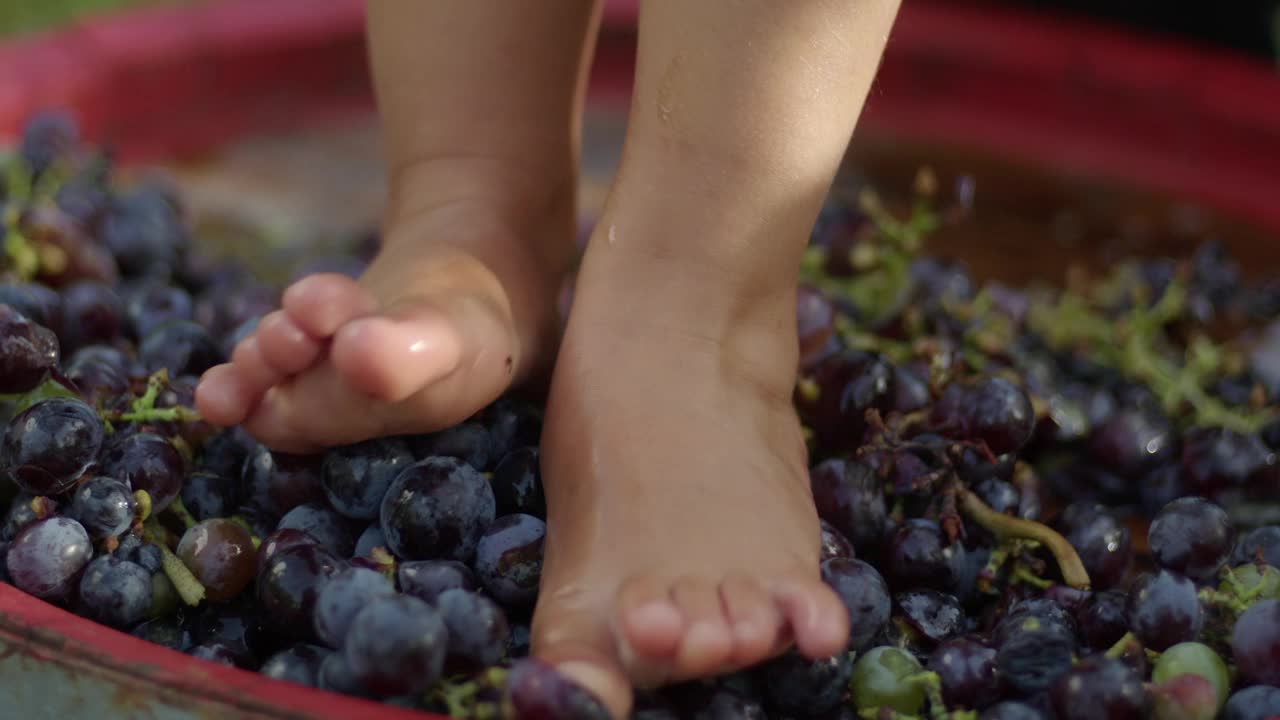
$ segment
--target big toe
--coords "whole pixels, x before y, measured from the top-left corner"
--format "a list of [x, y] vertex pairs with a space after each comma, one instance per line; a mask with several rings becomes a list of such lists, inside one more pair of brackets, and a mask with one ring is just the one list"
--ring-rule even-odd
[[335, 332], [329, 359], [352, 387], [384, 402], [399, 402], [410, 397], [430, 383], [452, 372], [459, 364], [462, 353], [462, 340], [457, 328], [446, 314], [427, 303], [418, 303], [392, 315], [375, 315], [352, 320]]
[[368, 291], [348, 276], [334, 273], [320, 273], [303, 278], [286, 289], [282, 299], [284, 311], [296, 326], [313, 337], [322, 339], [330, 337], [351, 320], [374, 311], [378, 304]]
[[535, 618], [533, 630], [533, 655], [553, 666], [562, 674], [594, 695], [608, 710], [612, 717], [621, 719], [629, 716], [633, 698], [631, 683], [622, 667], [617, 661], [611, 636], [603, 625], [595, 621], [593, 613], [580, 612], [563, 606], [540, 611]]

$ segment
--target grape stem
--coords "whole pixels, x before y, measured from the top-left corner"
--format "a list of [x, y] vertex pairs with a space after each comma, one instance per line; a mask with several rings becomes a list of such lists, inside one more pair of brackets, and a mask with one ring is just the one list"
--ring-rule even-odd
[[187, 510], [179, 497], [174, 497], [167, 509], [178, 519], [182, 522], [185, 528], [190, 529], [196, 525], [197, 521], [193, 515]]
[[1076, 551], [1064, 537], [1041, 523], [1023, 519], [997, 512], [989, 507], [974, 493], [966, 488], [960, 488], [961, 507], [973, 520], [1001, 539], [1018, 538], [1037, 541], [1047, 547], [1056, 559], [1066, 584], [1078, 589], [1090, 589], [1090, 579]]
[[234, 515], [228, 519], [243, 528], [248, 534], [255, 549], [259, 548], [261, 544], [261, 539], [255, 533], [253, 529], [246, 519], [240, 515]]
[[1126, 632], [1126, 634], [1105, 652], [1105, 657], [1111, 659], [1117, 659], [1122, 657], [1131, 652], [1143, 648], [1140, 640], [1131, 632]]
[[164, 541], [165, 533], [155, 517], [144, 524], [146, 539], [160, 550], [162, 569], [186, 605], [197, 606], [205, 597], [206, 592], [203, 585], [177, 556], [173, 554]]
[[903, 683], [911, 684], [921, 688], [925, 693], [929, 706], [929, 716], [931, 720], [948, 720], [948, 713], [942, 696], [940, 676], [936, 673], [931, 671], [924, 671], [904, 678]]

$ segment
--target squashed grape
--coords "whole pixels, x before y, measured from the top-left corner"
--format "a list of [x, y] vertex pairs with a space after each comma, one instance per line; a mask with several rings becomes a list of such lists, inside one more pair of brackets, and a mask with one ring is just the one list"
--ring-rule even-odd
[[540, 579], [546, 526], [544, 522], [530, 515], [517, 514], [497, 518], [480, 539], [477, 546], [475, 560], [476, 575], [488, 593], [504, 605], [514, 608], [530, 605], [536, 597]]

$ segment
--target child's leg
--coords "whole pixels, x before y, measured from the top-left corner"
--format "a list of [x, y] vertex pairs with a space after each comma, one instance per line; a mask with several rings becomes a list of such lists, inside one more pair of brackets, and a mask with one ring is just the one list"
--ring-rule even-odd
[[368, 14], [372, 64], [387, 146], [391, 193], [382, 251], [358, 284], [339, 276], [317, 275], [302, 280], [285, 292], [283, 309], [264, 318], [258, 330], [235, 350], [231, 363], [210, 370], [196, 395], [200, 411], [212, 421], [227, 425], [242, 422], [260, 440], [278, 450], [305, 451], [386, 434], [428, 431], [461, 421], [552, 357], [556, 333], [555, 298], [574, 251], [578, 124], [596, 12], [596, 0], [514, 3], [495, 0], [443, 3], [408, 0], [370, 0]]
[[647, 681], [673, 680], [733, 669], [759, 661], [793, 640], [808, 655], [830, 656], [847, 642], [847, 614], [818, 574], [819, 528], [807, 481], [806, 454], [791, 400], [797, 366], [795, 292], [800, 256], [862, 107], [896, 12], [897, 0], [693, 2], [649, 0], [642, 10], [638, 77], [621, 171], [587, 252], [552, 385], [542, 459], [550, 514], [542, 590], [534, 622], [534, 651], [596, 690], [614, 712], [623, 712], [630, 696], [624, 675]]

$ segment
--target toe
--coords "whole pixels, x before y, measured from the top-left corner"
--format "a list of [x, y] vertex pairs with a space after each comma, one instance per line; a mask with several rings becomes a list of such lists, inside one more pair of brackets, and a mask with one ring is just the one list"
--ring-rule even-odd
[[195, 401], [197, 410], [205, 420], [217, 426], [228, 427], [240, 423], [250, 413], [261, 394], [261, 390], [245, 380], [238, 368], [231, 364], [222, 364], [209, 369], [203, 376], [195, 392]]
[[354, 388], [382, 401], [391, 403], [403, 401], [433, 382], [452, 372], [459, 365], [462, 345], [460, 335], [448, 317], [429, 304], [420, 304], [394, 316], [371, 316], [351, 321], [336, 332], [330, 351], [330, 359], [345, 381]]
[[618, 620], [623, 640], [629, 649], [642, 657], [651, 658], [668, 658], [674, 655], [679, 647], [684, 628], [684, 617], [670, 597], [670, 586], [647, 576], [631, 578], [619, 591]]
[[297, 415], [292, 398], [291, 388], [287, 385], [271, 387], [256, 407], [243, 423], [244, 429], [272, 451], [294, 454], [309, 454], [321, 450], [324, 446], [311, 439], [315, 434], [299, 427], [296, 419]]
[[276, 368], [273, 363], [268, 362], [262, 351], [257, 335], [250, 335], [235, 346], [231, 358], [231, 362], [248, 386], [257, 389], [259, 393], [264, 392], [268, 388], [284, 379], [285, 375]]
[[671, 597], [683, 615], [685, 632], [677, 652], [674, 670], [678, 676], [689, 677], [704, 676], [723, 669], [728, 662], [733, 649], [733, 636], [722, 605], [717, 585], [707, 580], [696, 577], [688, 577], [677, 581], [672, 588]]
[[332, 273], [323, 273], [309, 276], [295, 283], [284, 292], [282, 303], [285, 311], [297, 326], [315, 338], [329, 338], [341, 327], [353, 319], [372, 312], [377, 305], [365, 289], [348, 276]]
[[733, 643], [731, 662], [735, 667], [745, 667], [756, 663], [778, 652], [784, 648], [789, 637], [784, 631], [786, 627], [777, 605], [765, 590], [754, 578], [741, 574], [731, 574], [720, 583], [720, 596], [731, 628]]
[[597, 615], [577, 605], [571, 600], [561, 599], [552, 594], [546, 603], [540, 605], [534, 619], [532, 630], [532, 652], [534, 656], [556, 667], [558, 671], [593, 693], [606, 707], [614, 718], [628, 718], [633, 698], [631, 683], [623, 669], [617, 662], [613, 638], [607, 627], [596, 619]]
[[254, 336], [259, 351], [264, 361], [280, 375], [291, 375], [299, 373], [312, 365], [317, 359], [321, 351], [321, 344], [296, 323], [290, 314], [284, 311], [275, 311], [263, 317]]
[[771, 593], [790, 630], [801, 653], [812, 659], [828, 658], [843, 650], [848, 644], [850, 631], [848, 611], [834, 592], [819, 579], [798, 575], [779, 579], [774, 585]]

